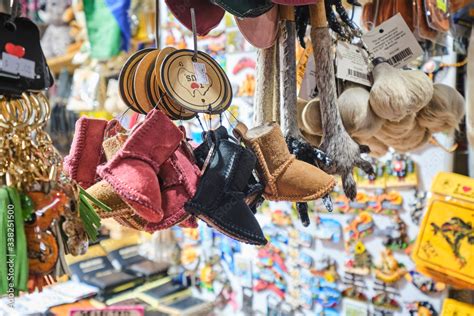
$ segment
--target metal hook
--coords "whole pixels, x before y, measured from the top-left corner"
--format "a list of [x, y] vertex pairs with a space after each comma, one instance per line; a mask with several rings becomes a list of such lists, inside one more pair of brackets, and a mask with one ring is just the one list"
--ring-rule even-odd
[[196, 24], [195, 9], [193, 8], [190, 9], [191, 13], [192, 29], [193, 36], [194, 54], [192, 58], [192, 59], [195, 63], [197, 60], [198, 51], [197, 46], [197, 37]]
[[161, 1], [157, 0], [155, 2], [155, 45], [157, 49], [160, 47], [159, 38], [159, 27], [160, 21], [159, 2]]

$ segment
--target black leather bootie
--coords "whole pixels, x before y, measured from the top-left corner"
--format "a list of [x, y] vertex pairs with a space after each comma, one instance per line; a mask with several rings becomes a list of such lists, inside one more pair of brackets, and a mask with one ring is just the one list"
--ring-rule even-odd
[[259, 224], [250, 208], [245, 201], [251, 177], [256, 164], [256, 157], [251, 151], [232, 141], [228, 136], [224, 127], [207, 132], [203, 143], [194, 150], [198, 166], [205, 169], [200, 181], [194, 198], [186, 203], [185, 210], [204, 221], [213, 228], [230, 237], [243, 242], [255, 245], [263, 245], [267, 243]]

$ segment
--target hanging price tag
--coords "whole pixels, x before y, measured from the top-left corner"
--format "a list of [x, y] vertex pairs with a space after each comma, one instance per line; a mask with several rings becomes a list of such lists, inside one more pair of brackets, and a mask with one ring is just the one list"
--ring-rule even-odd
[[194, 71], [196, 78], [196, 82], [199, 84], [209, 84], [209, 80], [207, 75], [206, 66], [204, 63], [193, 62]]
[[347, 80], [367, 86], [371, 87], [371, 84], [368, 67], [368, 54], [362, 49], [355, 45], [349, 43], [343, 42], [338, 42], [337, 45], [336, 57], [337, 65], [337, 72], [336, 76], [341, 79]]
[[300, 88], [299, 92], [298, 97], [305, 100], [310, 100], [318, 96], [315, 90], [316, 86], [316, 75], [315, 64], [313, 54], [310, 54], [307, 62], [303, 79]]
[[399, 13], [366, 34], [362, 37], [369, 51], [376, 57], [383, 57], [393, 66], [401, 68], [409, 63], [423, 54], [423, 50], [410, 30], [402, 16]]

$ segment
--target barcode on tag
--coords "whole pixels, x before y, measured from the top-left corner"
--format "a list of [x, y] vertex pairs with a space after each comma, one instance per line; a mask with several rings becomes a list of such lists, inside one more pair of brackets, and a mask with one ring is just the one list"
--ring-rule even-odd
[[399, 13], [362, 36], [368, 49], [373, 55], [375, 57], [381, 57], [388, 61], [392, 66], [401, 68], [405, 66], [415, 59], [422, 55], [423, 51], [421, 47], [402, 16]]
[[369, 77], [367, 73], [360, 72], [352, 69], [347, 69], [348, 71], [348, 75], [350, 76], [354, 76], [365, 80], [369, 80]]
[[371, 85], [370, 77], [368, 67], [368, 57], [366, 52], [358, 46], [343, 42], [338, 42], [336, 49], [336, 55], [337, 71], [336, 76], [340, 79], [346, 80], [364, 85], [370, 87]]
[[196, 78], [196, 82], [199, 84], [209, 84], [209, 80], [207, 75], [206, 66], [204, 63], [193, 62], [194, 71]]
[[388, 62], [392, 66], [406, 59], [409, 59], [412, 55], [413, 57], [413, 53], [410, 48], [406, 48], [389, 59]]

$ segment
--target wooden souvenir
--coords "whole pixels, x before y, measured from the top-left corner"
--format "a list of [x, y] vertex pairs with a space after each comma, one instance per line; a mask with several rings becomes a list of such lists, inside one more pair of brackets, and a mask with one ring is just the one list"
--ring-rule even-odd
[[210, 113], [217, 114], [226, 110], [230, 105], [232, 98], [232, 89], [228, 78], [223, 70], [212, 57], [200, 51], [195, 55], [193, 50], [176, 50], [168, 55], [164, 60], [161, 67], [161, 89], [178, 104], [191, 111], [201, 113]]

